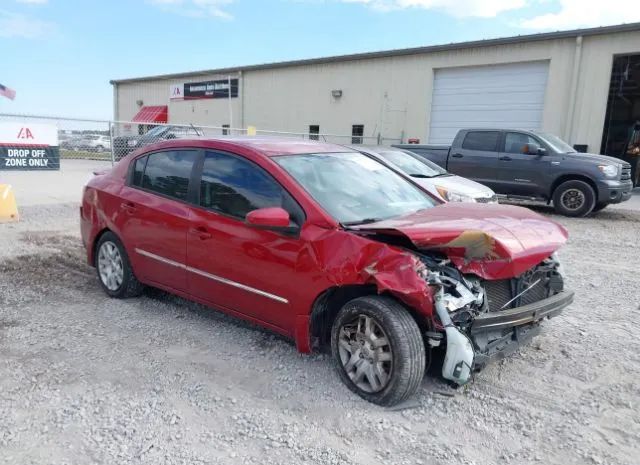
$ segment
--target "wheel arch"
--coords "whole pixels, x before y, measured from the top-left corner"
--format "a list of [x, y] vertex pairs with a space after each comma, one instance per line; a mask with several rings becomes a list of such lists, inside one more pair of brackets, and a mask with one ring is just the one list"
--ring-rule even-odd
[[552, 200], [556, 190], [561, 184], [567, 181], [582, 181], [586, 183], [593, 189], [596, 200], [598, 197], [598, 191], [597, 186], [594, 180], [588, 176], [584, 175], [576, 174], [564, 174], [555, 179], [551, 187], [551, 191], [549, 195], [549, 201]]
[[89, 264], [94, 267], [96, 266], [95, 259], [96, 261], [96, 252], [97, 246], [100, 240], [103, 235], [109, 232], [117, 236], [114, 231], [113, 231], [107, 227], [102, 228], [95, 236], [93, 242], [90, 247], [90, 253]]
[[370, 296], [384, 296], [392, 299], [407, 309], [407, 310], [416, 322], [418, 326], [423, 332], [428, 330], [429, 322], [414, 309], [404, 303], [390, 292], [384, 292], [380, 293], [375, 285], [362, 284], [358, 285], [335, 286], [328, 289], [321, 293], [315, 300], [312, 306], [308, 321], [308, 335], [310, 342], [310, 347], [316, 350], [328, 347], [331, 339], [331, 331], [335, 318], [342, 307], [348, 302], [359, 297]]

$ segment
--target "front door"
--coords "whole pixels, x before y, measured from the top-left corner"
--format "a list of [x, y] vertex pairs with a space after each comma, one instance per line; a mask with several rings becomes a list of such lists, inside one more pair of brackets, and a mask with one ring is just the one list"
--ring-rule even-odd
[[199, 152], [192, 150], [171, 150], [153, 153], [137, 159], [134, 163], [133, 173], [129, 183], [123, 189], [116, 223], [132, 264], [135, 273], [145, 282], [183, 291], [186, 290], [186, 240], [189, 223], [190, 208], [188, 204], [189, 186], [192, 171]]
[[297, 235], [255, 228], [244, 223], [246, 214], [255, 209], [269, 207], [281, 207], [289, 212], [293, 222], [300, 226], [304, 220], [303, 211], [281, 185], [264, 170], [245, 158], [230, 154], [210, 151], [205, 153], [199, 188], [199, 207], [193, 208], [187, 242], [188, 287], [191, 294], [218, 306], [263, 322], [290, 334], [293, 333], [295, 316], [291, 312], [289, 303], [295, 290], [296, 264], [302, 247]]
[[548, 185], [543, 178], [550, 172], [550, 163], [553, 159], [554, 155], [548, 151], [546, 155], [532, 154], [526, 153], [526, 145], [533, 144], [543, 147], [538, 139], [528, 134], [517, 132], [509, 132], [505, 133], [504, 147], [499, 158], [500, 165], [497, 171], [500, 179], [500, 190], [508, 194], [525, 196], [540, 197], [547, 194], [543, 186]]

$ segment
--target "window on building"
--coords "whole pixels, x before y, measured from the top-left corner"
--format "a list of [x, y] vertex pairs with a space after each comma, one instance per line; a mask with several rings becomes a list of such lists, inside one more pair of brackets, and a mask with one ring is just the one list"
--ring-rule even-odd
[[530, 144], [535, 144], [540, 145], [540, 143], [534, 138], [526, 134], [511, 132], [507, 132], [505, 139], [505, 152], [510, 153], [524, 153], [523, 149], [525, 145]]
[[498, 131], [472, 131], [467, 133], [463, 142], [462, 147], [463, 149], [483, 151], [497, 151], [497, 147], [500, 134]]
[[142, 180], [142, 188], [167, 196], [180, 200], [187, 200], [189, 181], [194, 164], [197, 157], [197, 152], [193, 151], [178, 151], [167, 151], [150, 154], [146, 163]]
[[230, 134], [229, 127], [230, 129], [230, 125], [228, 124], [223, 124], [222, 127], [222, 135], [228, 135]]
[[364, 130], [364, 125], [352, 125], [352, 139], [351, 143], [354, 144], [362, 144], [363, 142]]
[[312, 140], [319, 140], [319, 137], [320, 129], [319, 125], [310, 125], [309, 128], [309, 139]]
[[218, 212], [243, 219], [250, 211], [261, 208], [283, 206], [284, 190], [274, 179], [260, 168], [248, 161], [235, 156], [214, 152], [206, 152], [200, 186], [200, 205]]

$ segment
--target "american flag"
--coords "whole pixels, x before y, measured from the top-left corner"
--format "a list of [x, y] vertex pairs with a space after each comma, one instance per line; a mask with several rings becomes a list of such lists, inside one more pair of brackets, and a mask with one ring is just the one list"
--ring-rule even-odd
[[16, 94], [15, 90], [12, 89], [0, 84], [0, 96], [3, 96], [11, 100], [15, 99]]

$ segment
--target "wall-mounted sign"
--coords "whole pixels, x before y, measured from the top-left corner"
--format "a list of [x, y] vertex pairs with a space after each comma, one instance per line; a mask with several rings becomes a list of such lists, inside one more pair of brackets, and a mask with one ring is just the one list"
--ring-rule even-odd
[[60, 162], [58, 142], [58, 131], [56, 126], [38, 123], [10, 122], [0, 123], [0, 170], [59, 170]]
[[173, 100], [178, 99], [182, 99], [184, 98], [183, 91], [183, 85], [181, 84], [174, 84], [170, 85], [170, 99]]
[[[230, 80], [226, 79], [189, 83], [184, 83], [183, 94], [183, 99], [204, 99], [229, 98], [229, 91], [231, 99], [238, 97], [238, 79], [236, 78]], [[229, 83], [231, 84], [229, 89]]]

